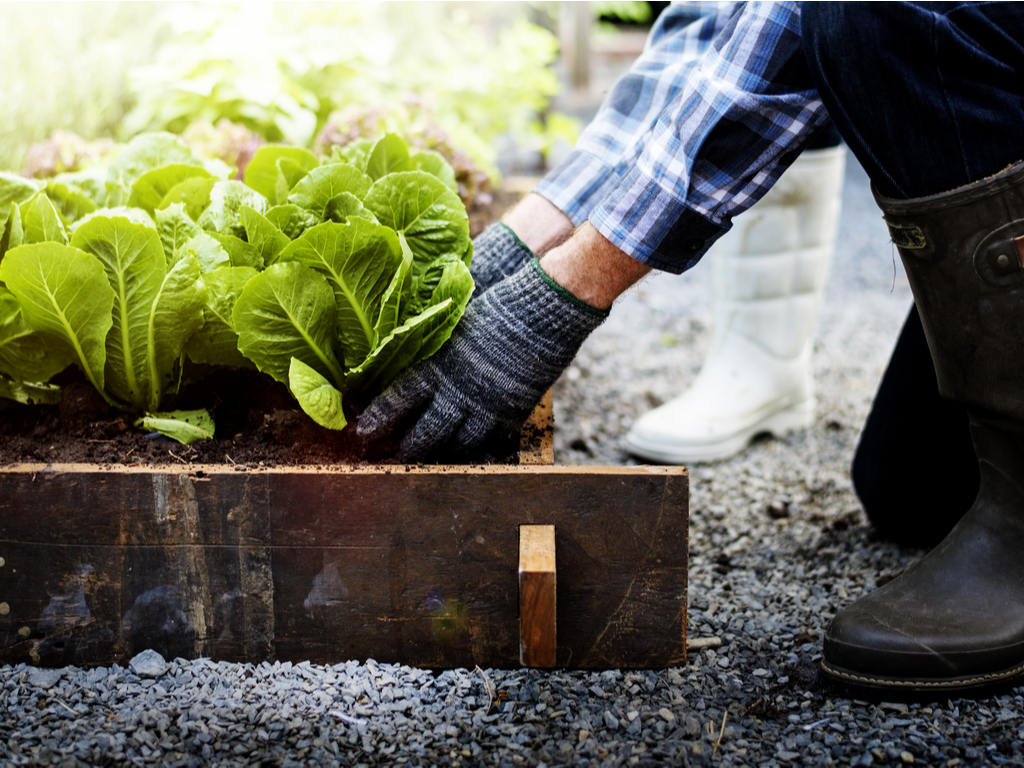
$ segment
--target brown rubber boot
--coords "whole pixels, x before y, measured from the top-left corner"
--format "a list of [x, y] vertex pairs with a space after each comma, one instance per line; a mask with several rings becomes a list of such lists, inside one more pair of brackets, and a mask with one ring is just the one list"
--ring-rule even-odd
[[974, 505], [945, 539], [905, 573], [839, 612], [826, 632], [822, 672], [827, 681], [853, 690], [859, 697], [946, 699], [953, 695], [981, 695], [1024, 682], [1024, 265], [1024, 162], [989, 178], [947, 193], [903, 202], [876, 197], [905, 266], [935, 365], [941, 395], [967, 405], [974, 444], [980, 463], [981, 487]]

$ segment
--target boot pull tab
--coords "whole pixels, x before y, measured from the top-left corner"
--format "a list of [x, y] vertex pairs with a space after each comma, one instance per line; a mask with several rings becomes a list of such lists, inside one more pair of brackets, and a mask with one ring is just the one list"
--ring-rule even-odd
[[1024, 284], [1024, 219], [1019, 219], [999, 227], [984, 238], [975, 250], [973, 261], [975, 271], [984, 282], [995, 287], [1012, 287]]

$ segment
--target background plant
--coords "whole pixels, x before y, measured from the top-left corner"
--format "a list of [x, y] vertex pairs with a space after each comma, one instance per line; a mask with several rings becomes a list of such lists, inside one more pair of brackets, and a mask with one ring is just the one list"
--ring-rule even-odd
[[215, 126], [225, 118], [254, 132], [263, 140], [310, 148], [332, 113], [353, 104], [368, 107], [415, 102], [486, 175], [496, 177], [494, 139], [507, 136], [525, 148], [540, 149], [574, 131], [574, 123], [554, 115], [540, 121], [559, 85], [551, 65], [559, 46], [553, 33], [526, 21], [527, 4], [392, 3], [263, 3], [55, 4], [44, 14], [32, 3], [7, 3], [0, 38], [7, 76], [0, 84], [5, 109], [0, 124], [0, 168], [22, 168], [28, 145], [49, 138], [55, 129], [71, 129], [86, 140], [110, 138], [123, 142], [142, 131], [163, 130], [180, 133], [197, 121]]

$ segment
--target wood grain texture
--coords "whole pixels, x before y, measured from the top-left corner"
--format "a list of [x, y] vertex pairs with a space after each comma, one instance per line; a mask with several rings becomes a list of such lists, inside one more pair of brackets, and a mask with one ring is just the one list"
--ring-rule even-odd
[[555, 525], [558, 572], [556, 665], [581, 668], [666, 667], [685, 660], [688, 480], [686, 469], [669, 467], [391, 466], [228, 471], [221, 466], [111, 469], [90, 465], [24, 465], [0, 468], [0, 600], [11, 610], [0, 618], [0, 662], [70, 665], [122, 664], [146, 647], [170, 657], [207, 657], [236, 661], [309, 660], [323, 663], [365, 658], [437, 668], [516, 667], [519, 663], [517, 556], [519, 525]]
[[518, 571], [520, 634], [520, 664], [531, 667], [555, 667], [557, 654], [556, 601], [557, 586], [555, 528], [551, 525], [522, 525], [519, 530], [519, 564]]

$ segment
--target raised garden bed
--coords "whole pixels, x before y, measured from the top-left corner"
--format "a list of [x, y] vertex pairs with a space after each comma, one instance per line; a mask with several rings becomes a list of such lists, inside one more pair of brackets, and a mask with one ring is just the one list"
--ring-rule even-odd
[[671, 467], [558, 467], [551, 464], [550, 424], [542, 408], [525, 431], [519, 465], [379, 465], [266, 467], [176, 463], [163, 466], [32, 463], [0, 467], [0, 663], [29, 663], [49, 666], [123, 663], [150, 647], [165, 655], [256, 662], [268, 659], [326, 662], [365, 658], [437, 668], [510, 667], [520, 664], [517, 571], [520, 524], [554, 524], [557, 565], [557, 665], [583, 668], [668, 666], [685, 660], [688, 481], [686, 469]]
[[389, 460], [395, 445], [364, 443], [352, 428], [360, 409], [404, 368], [430, 356], [449, 337], [472, 294], [470, 223], [453, 170], [437, 152], [412, 152], [397, 134], [348, 144], [324, 159], [296, 147], [263, 146], [245, 169], [245, 182], [218, 177], [180, 139], [168, 134], [142, 134], [109, 160], [101, 186], [65, 174], [40, 184], [7, 174], [0, 181], [12, 203], [0, 211], [0, 293], [6, 331], [0, 397], [23, 403], [0, 410], [0, 663], [109, 664], [151, 647], [167, 656], [333, 661], [366, 657], [426, 666], [510, 666], [520, 663], [519, 533], [522, 525], [554, 526], [527, 585], [524, 659], [580, 667], [662, 666], [684, 659], [688, 477], [683, 469], [553, 467], [550, 402], [523, 432], [521, 445], [487, 445], [476, 465], [404, 466]]

